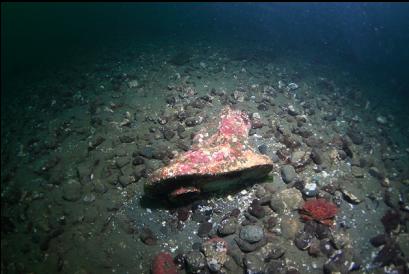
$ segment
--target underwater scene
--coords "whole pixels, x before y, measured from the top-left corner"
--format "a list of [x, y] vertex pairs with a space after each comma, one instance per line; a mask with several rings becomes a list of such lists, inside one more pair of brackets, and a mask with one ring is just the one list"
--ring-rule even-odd
[[215, 273], [237, 274], [356, 273], [409, 273], [409, 3], [106, 3], [1, 3], [1, 273], [150, 273], [154, 274]]

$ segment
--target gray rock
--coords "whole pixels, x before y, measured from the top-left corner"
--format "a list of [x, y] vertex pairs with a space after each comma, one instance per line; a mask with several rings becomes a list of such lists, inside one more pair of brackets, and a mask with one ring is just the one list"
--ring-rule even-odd
[[206, 264], [206, 260], [204, 255], [199, 251], [198, 250], [194, 250], [187, 253], [185, 258], [186, 260], [187, 270], [191, 273], [198, 273], [205, 268]]
[[375, 167], [371, 167], [368, 172], [369, 172], [370, 175], [376, 178], [381, 180], [385, 178], [385, 176], [379, 169]]
[[123, 143], [133, 143], [131, 142], [135, 141], [135, 137], [132, 137], [127, 135], [123, 135], [119, 137], [120, 142]]
[[153, 157], [154, 151], [153, 147], [147, 146], [143, 148], [139, 153], [140, 155], [149, 159], [151, 159]]
[[238, 225], [237, 220], [236, 218], [229, 218], [222, 221], [219, 228], [218, 229], [219, 234], [222, 236], [224, 236], [232, 234], [236, 232], [237, 226]]
[[281, 174], [282, 178], [285, 183], [289, 183], [293, 181], [296, 177], [297, 175], [295, 170], [293, 166], [289, 165], [285, 165], [281, 167]]
[[266, 238], [264, 238], [258, 242], [254, 243], [250, 243], [237, 237], [234, 239], [241, 251], [246, 252], [250, 252], [254, 251], [263, 246], [266, 245], [267, 241]]
[[356, 166], [352, 166], [351, 171], [352, 175], [357, 178], [363, 178], [364, 176], [364, 174], [362, 168]]
[[264, 236], [263, 228], [257, 225], [250, 225], [242, 227], [242, 228], [240, 232], [240, 238], [250, 243], [254, 243], [260, 241]]
[[285, 239], [292, 240], [296, 237], [296, 235], [300, 229], [302, 227], [298, 218], [296, 218], [290, 217], [286, 215], [284, 216], [283, 216], [280, 224], [282, 235]]
[[89, 164], [83, 163], [78, 166], [77, 167], [77, 174], [80, 181], [80, 182], [85, 183], [90, 181], [91, 170], [90, 169], [88, 165]]
[[115, 161], [117, 167], [120, 168], [124, 167], [126, 165], [130, 162], [130, 159], [127, 157], [118, 157]]
[[126, 175], [121, 175], [123, 176], [119, 176], [118, 179], [118, 180], [122, 187], [125, 187], [132, 183], [132, 178], [130, 176]]
[[295, 188], [288, 188], [290, 189], [285, 189], [280, 191], [273, 195], [273, 196], [270, 202], [270, 207], [276, 212], [280, 214], [281, 214], [287, 211], [291, 211], [296, 210], [301, 207], [304, 201], [301, 192]]
[[273, 163], [275, 163], [279, 162], [280, 159], [279, 158], [277, 155], [278, 154], [273, 153], [271, 156], [271, 161], [272, 159]]
[[82, 194], [82, 186], [79, 181], [72, 179], [71, 179], [64, 183], [63, 188], [63, 199], [69, 201], [76, 201], [81, 198]]
[[244, 259], [244, 264], [246, 268], [246, 273], [264, 273], [264, 261], [256, 254], [250, 253], [246, 255]]
[[107, 185], [102, 182], [98, 179], [93, 182], [93, 190], [94, 192], [102, 194], [107, 192], [108, 190]]

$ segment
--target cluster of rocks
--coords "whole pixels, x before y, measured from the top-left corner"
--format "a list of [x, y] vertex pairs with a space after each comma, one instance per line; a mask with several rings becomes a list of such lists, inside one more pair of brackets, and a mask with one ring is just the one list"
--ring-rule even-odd
[[[184, 223], [199, 223], [197, 234], [203, 242], [195, 242], [191, 251], [176, 256], [174, 263], [190, 272], [217, 271], [259, 273], [297, 273], [297, 269], [289, 261], [298, 259], [289, 256], [286, 246], [289, 242], [313, 258], [327, 257], [323, 270], [344, 273], [357, 269], [360, 264], [352, 246], [348, 229], [355, 229], [346, 214], [336, 230], [315, 222], [300, 223], [296, 212], [307, 198], [325, 197], [340, 206], [363, 209], [378, 203], [377, 211], [389, 207], [381, 220], [385, 231], [369, 240], [376, 249], [375, 267], [388, 267], [401, 272], [407, 271], [404, 261], [408, 253], [407, 242], [408, 199], [404, 187], [408, 185], [407, 154], [390, 134], [394, 121], [393, 116], [375, 114], [367, 110], [358, 92], [337, 86], [335, 82], [321, 77], [307, 84], [302, 82], [302, 75], [266, 65], [263, 71], [255, 71], [243, 61], [237, 61], [238, 68], [229, 69], [231, 60], [225, 58], [196, 62], [197, 55], [184, 51], [173, 56], [162, 65], [149, 59], [144, 70], [124, 71], [118, 62], [103, 62], [81, 76], [57, 76], [59, 85], [40, 86], [41, 91], [53, 94], [62, 88], [61, 97], [44, 99], [44, 95], [34, 99], [23, 120], [28, 121], [30, 126], [21, 127], [22, 121], [11, 128], [2, 145], [2, 239], [12, 239], [5, 242], [6, 264], [10, 261], [10, 272], [32, 272], [33, 267], [23, 267], [13, 261], [22, 257], [28, 265], [41, 261], [61, 271], [76, 272], [72, 263], [66, 263], [66, 252], [58, 248], [84, 237], [92, 237], [94, 230], [112, 234], [118, 221], [113, 215], [129, 201], [142, 193], [142, 184], [151, 171], [168, 163], [178, 152], [187, 150], [196, 141], [193, 137], [201, 124], [212, 121], [212, 114], [224, 105], [229, 104], [248, 111], [252, 126], [250, 133], [259, 152], [269, 156], [277, 166], [276, 172], [287, 188], [272, 190], [271, 184], [257, 189], [256, 197], [245, 210], [236, 209], [227, 213], [203, 201], [169, 212], [176, 215], [174, 225], [179, 233], [192, 233], [184, 228]], [[143, 223], [160, 215], [150, 211], [138, 219], [140, 230], [129, 226], [126, 234], [121, 234], [123, 242], [131, 243], [135, 233], [145, 251], [155, 249], [163, 242], [156, 228]], [[233, 73], [238, 84], [230, 90], [220, 86], [213, 87], [206, 80]], [[166, 83], [154, 84], [147, 75], [157, 75], [158, 69], [166, 71]], [[164, 255], [158, 259], [158, 265], [170, 263], [172, 257]], [[159, 107], [150, 107], [151, 101], [145, 99], [158, 95]], [[108, 259], [114, 258], [110, 247], [103, 247]], [[19, 243], [9, 244], [15, 235], [22, 239]], [[23, 138], [16, 138], [17, 127], [21, 129]], [[262, 79], [258, 85], [244, 79]], [[136, 106], [133, 102], [135, 95], [142, 102]], [[39, 246], [43, 256], [32, 251]], [[140, 61], [148, 58], [146, 54], [141, 54]], [[36, 179], [26, 181], [26, 174]], [[113, 264], [105, 266], [114, 272]], [[68, 112], [55, 119], [63, 110]], [[146, 209], [134, 208], [137, 213]]]

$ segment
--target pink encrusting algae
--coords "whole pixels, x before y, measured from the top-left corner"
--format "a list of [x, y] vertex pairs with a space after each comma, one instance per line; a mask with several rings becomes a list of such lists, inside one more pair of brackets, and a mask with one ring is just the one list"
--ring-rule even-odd
[[188, 151], [179, 155], [170, 162], [170, 164], [157, 170], [148, 178], [147, 185], [148, 190], [157, 183], [172, 179], [191, 175], [198, 176], [202, 175], [207, 176], [217, 175], [249, 169], [259, 166], [268, 166], [272, 168], [272, 162], [270, 158], [255, 152], [247, 144], [248, 135], [251, 125], [248, 115], [239, 110], [233, 110], [229, 107], [225, 107], [221, 113], [217, 132], [206, 139], [203, 138], [204, 134], [199, 132], [201, 138], [196, 138], [199, 142]]

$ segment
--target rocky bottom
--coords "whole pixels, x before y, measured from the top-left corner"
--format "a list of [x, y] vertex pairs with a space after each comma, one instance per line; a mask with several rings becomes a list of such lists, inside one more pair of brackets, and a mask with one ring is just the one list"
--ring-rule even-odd
[[[82, 62], [74, 60], [61, 69], [45, 74], [42, 81], [16, 83], [16, 97], [2, 108], [2, 172], [1, 176], [2, 210], [1, 266], [4, 273], [327, 273], [407, 273], [409, 250], [408, 222], [409, 218], [409, 147], [407, 119], [396, 109], [371, 97], [371, 86], [329, 64], [320, 64], [288, 54], [272, 58], [256, 48], [236, 49], [189, 44], [182, 52], [175, 46], [163, 47], [128, 43], [124, 45], [103, 49], [94, 56], [82, 56]], [[234, 192], [198, 197], [188, 204], [176, 205], [144, 195], [144, 184], [152, 172], [166, 165], [179, 154], [190, 149], [202, 127], [212, 122], [226, 105], [245, 111], [251, 119], [248, 145], [274, 162], [273, 171], [262, 181], [250, 181]]]

